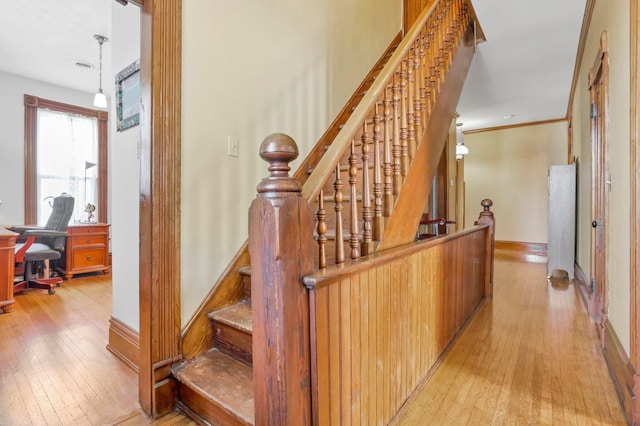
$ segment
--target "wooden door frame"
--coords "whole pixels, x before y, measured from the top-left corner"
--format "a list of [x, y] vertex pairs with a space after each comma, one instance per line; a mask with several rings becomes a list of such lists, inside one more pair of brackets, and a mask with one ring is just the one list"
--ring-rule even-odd
[[[609, 107], [608, 86], [609, 75], [608, 64], [608, 34], [605, 29], [601, 34], [599, 50], [592, 68], [589, 73], [589, 87], [591, 111], [596, 106], [596, 117], [591, 113], [591, 144], [592, 148], [591, 169], [591, 220], [599, 222], [602, 218], [602, 223], [592, 227], [592, 231], [590, 255], [591, 271], [590, 275], [591, 281], [595, 280], [596, 288], [592, 286], [591, 309], [592, 316], [597, 320], [599, 325], [598, 329], [603, 349], [605, 342], [605, 328], [608, 315], [608, 267], [608, 189], [604, 184], [609, 173], [608, 142], [608, 111]], [[598, 232], [602, 232], [602, 270], [598, 272], [596, 268], [596, 241]], [[602, 98], [596, 95], [596, 84], [602, 94]], [[603, 117], [599, 121], [597, 117]]]
[[155, 418], [174, 410], [176, 401], [176, 384], [170, 373], [171, 365], [181, 359], [180, 344], [181, 307], [180, 294], [180, 223], [181, 131], [182, 0], [130, 0], [141, 8], [140, 29], [141, 79], [140, 204], [140, 256], [139, 271], [140, 301], [140, 325], [139, 400], [142, 409], [149, 415]]

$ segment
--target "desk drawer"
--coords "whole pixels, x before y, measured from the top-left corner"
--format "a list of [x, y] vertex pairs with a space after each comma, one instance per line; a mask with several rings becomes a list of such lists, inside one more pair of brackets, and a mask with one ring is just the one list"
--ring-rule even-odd
[[72, 247], [76, 248], [88, 246], [94, 246], [98, 245], [105, 246], [106, 236], [104, 235], [74, 235], [76, 236], [69, 237], [67, 241]]
[[74, 250], [73, 255], [73, 269], [77, 269], [88, 268], [105, 265], [105, 260], [104, 255], [105, 251], [104, 248], [96, 248], [92, 249], [80, 249]]

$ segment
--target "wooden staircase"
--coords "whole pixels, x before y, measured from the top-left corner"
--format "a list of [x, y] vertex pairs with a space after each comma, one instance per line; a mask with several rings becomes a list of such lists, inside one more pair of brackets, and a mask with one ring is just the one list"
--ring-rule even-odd
[[233, 425], [238, 424], [243, 425], [254, 424], [253, 374], [252, 369], [252, 323], [250, 281], [250, 271], [245, 267], [242, 272], [245, 283], [245, 296], [242, 301], [209, 314], [214, 334], [213, 349], [172, 369], [172, 373], [179, 382], [179, 407], [193, 418], [207, 424]]
[[[252, 361], [251, 266], [239, 267], [237, 272], [242, 279], [243, 287], [242, 299], [233, 304], [213, 311], [208, 314], [213, 332], [213, 345], [212, 349], [175, 367], [171, 372], [179, 383], [179, 407], [193, 418], [207, 424], [225, 425], [244, 424], [254, 424], [254, 413]], [[304, 181], [313, 171], [314, 164], [324, 154], [353, 112], [397, 47], [401, 40], [400, 33], [393, 41], [357, 89], [316, 146], [299, 168], [298, 180]], [[341, 163], [342, 170], [348, 170], [348, 155]], [[333, 248], [333, 241], [328, 247]]]
[[[370, 90], [400, 44], [400, 37], [396, 37], [320, 140], [299, 167], [294, 177], [303, 185], [309, 180], [320, 189], [309, 197], [313, 209], [316, 213], [316, 238], [320, 243], [315, 248], [315, 269], [374, 253], [381, 244], [384, 224], [388, 222], [392, 213], [382, 215], [382, 199], [386, 197], [385, 203], [398, 203], [400, 189], [392, 190], [390, 179], [402, 183], [403, 178], [409, 180], [409, 150], [413, 149], [412, 155], [416, 155], [415, 148], [408, 147], [408, 134], [404, 135], [405, 147], [386, 145], [381, 125], [390, 126], [390, 105], [397, 100], [389, 92], [384, 101], [375, 101], [375, 116], [362, 119], [361, 130], [353, 136], [349, 147], [335, 148], [333, 141], [342, 134], [353, 115], [358, 114], [360, 102], [370, 96]], [[254, 424], [254, 384], [252, 339], [251, 276], [246, 244], [231, 264], [228, 276], [222, 281], [230, 289], [223, 302], [204, 302], [200, 310], [215, 306], [206, 316], [210, 323], [209, 329], [196, 338], [189, 337], [188, 350], [183, 348], [186, 360], [172, 368], [172, 375], [177, 380], [178, 406], [191, 417], [204, 424], [226, 425]], [[315, 171], [328, 156], [340, 156], [330, 177], [328, 173], [319, 184], [313, 182]], [[446, 75], [439, 75], [435, 69], [427, 79], [435, 89], [431, 92], [434, 98], [446, 79]], [[359, 172], [365, 182], [379, 182], [373, 191], [356, 188], [354, 182]], [[386, 180], [384, 188], [381, 183], [382, 163], [379, 159], [385, 159]], [[429, 108], [437, 118], [437, 100], [432, 98]], [[327, 215], [325, 204], [332, 205], [336, 215]], [[206, 297], [209, 301], [214, 299], [224, 285]], [[425, 134], [429, 135], [429, 123], [423, 121]], [[419, 113], [419, 98], [417, 96], [415, 116]], [[453, 43], [447, 40], [442, 42], [443, 47]], [[467, 26], [458, 30], [464, 35]], [[456, 0], [457, 4], [467, 4], [462, 0]], [[237, 284], [241, 278], [242, 291]], [[203, 351], [197, 348], [208, 347]], [[439, 20], [449, 19], [443, 16]], [[453, 0], [442, 0], [449, 3]], [[342, 203], [348, 206], [345, 210]], [[373, 220], [375, 214], [378, 221]]]

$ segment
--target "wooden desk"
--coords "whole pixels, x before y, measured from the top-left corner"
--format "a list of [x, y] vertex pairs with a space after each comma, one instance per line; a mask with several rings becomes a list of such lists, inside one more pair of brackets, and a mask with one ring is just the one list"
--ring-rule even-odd
[[4, 313], [9, 313], [12, 309], [15, 301], [13, 297], [14, 270], [15, 245], [18, 234], [7, 230], [0, 226], [0, 311]]
[[70, 225], [67, 229], [67, 235], [65, 247], [65, 252], [62, 257], [58, 262], [57, 270], [63, 274], [65, 279], [70, 279], [76, 274], [92, 272], [100, 272], [107, 273], [111, 267], [108, 266], [109, 244], [109, 224], [99, 223], [84, 224]]

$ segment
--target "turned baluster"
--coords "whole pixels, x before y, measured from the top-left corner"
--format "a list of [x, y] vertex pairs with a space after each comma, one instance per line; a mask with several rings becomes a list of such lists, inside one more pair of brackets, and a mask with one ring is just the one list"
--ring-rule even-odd
[[401, 159], [402, 149], [400, 135], [400, 111], [399, 107], [401, 94], [401, 90], [398, 75], [394, 75], [392, 106], [393, 112], [393, 147], [392, 151], [393, 157], [393, 195], [398, 196], [399, 195], [402, 183], [401, 166]]
[[416, 148], [422, 137], [422, 103], [421, 96], [422, 90], [421, 86], [423, 81], [421, 77], [421, 58], [420, 56], [421, 48], [419, 40], [417, 40], [414, 47], [415, 55], [413, 63], [414, 71], [413, 85], [414, 93], [414, 129], [413, 147], [412, 145], [410, 136], [409, 154], [411, 159], [415, 158]]
[[[409, 82], [409, 70], [412, 70], [408, 63], [411, 59], [406, 59], [401, 63], [400, 80], [400, 161], [400, 174], [402, 178], [400, 185], [406, 176], [409, 168], [408, 145], [408, 127], [409, 109], [411, 105], [408, 88]], [[399, 194], [399, 188], [396, 190], [398, 191], [396, 195]]]
[[336, 229], [335, 230], [335, 264], [343, 263], [345, 259], [342, 215], [343, 205], [343, 197], [342, 190], [343, 184], [341, 178], [340, 164], [338, 164], [335, 171], [336, 177], [334, 184], [334, 205]]
[[362, 195], [363, 239], [361, 247], [361, 252], [363, 256], [372, 253], [372, 219], [370, 186], [369, 169], [369, 152], [371, 140], [369, 135], [367, 122], [365, 121], [361, 138], [362, 146], [363, 179], [362, 186], [363, 190]]
[[[421, 121], [424, 125], [426, 127], [428, 117], [430, 113], [427, 108], [428, 108], [429, 89], [425, 79], [427, 74], [428, 69], [425, 58], [428, 50], [428, 37], [423, 30], [420, 41], [419, 56], [419, 77], [417, 80], [419, 85], [420, 93], [419, 99], [420, 103]], [[417, 141], [420, 142], [421, 138]]]
[[324, 193], [321, 189], [318, 200], [318, 209], [316, 214], [317, 222], [317, 232], [318, 236], [317, 239], [319, 251], [319, 269], [325, 268], [327, 264], [326, 261], [326, 246], [327, 238], [326, 234], [327, 230], [326, 215], [326, 211], [324, 207]]
[[[352, 139], [351, 146], [351, 153], [348, 159], [349, 165], [350, 203], [350, 236], [351, 258], [354, 259], [360, 257], [360, 245], [358, 233], [357, 193], [357, 174], [358, 170], [357, 165], [357, 157], [355, 153], [355, 143]], [[364, 174], [367, 174], [367, 170], [363, 170]]]
[[384, 111], [384, 163], [383, 167], [384, 177], [384, 208], [383, 215], [387, 218], [391, 216], [394, 199], [393, 199], [392, 156], [392, 135], [391, 137], [392, 127], [391, 108], [392, 100], [387, 86], [385, 90], [385, 97], [383, 101]]
[[[407, 78], [406, 87], [407, 97], [406, 101], [407, 105], [406, 124], [406, 129], [407, 133], [406, 140], [406, 145], [403, 145], [403, 167], [406, 167], [404, 176], [406, 177], [410, 163], [415, 157], [416, 148], [415, 137], [415, 121], [417, 114], [414, 109], [415, 77], [414, 79], [415, 65], [415, 56], [410, 55], [407, 61]], [[405, 146], [406, 148], [406, 156], [405, 153]]]
[[379, 113], [379, 104], [376, 102], [374, 117], [374, 133], [373, 137], [374, 145], [374, 183], [373, 187], [374, 201], [373, 234], [373, 239], [376, 241], [380, 241], [382, 237], [383, 225], [384, 225], [383, 218], [382, 185], [381, 172], [382, 162], [381, 164], [380, 151], [381, 131], [380, 124], [382, 119]]

